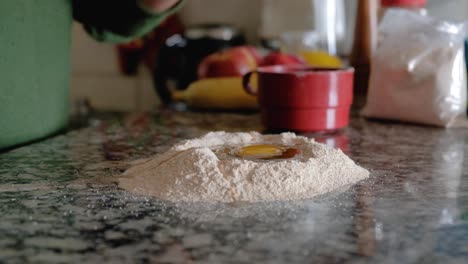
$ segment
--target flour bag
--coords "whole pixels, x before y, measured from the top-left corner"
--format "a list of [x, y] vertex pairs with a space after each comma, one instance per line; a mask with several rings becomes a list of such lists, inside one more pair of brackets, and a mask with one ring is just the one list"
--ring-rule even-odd
[[379, 29], [379, 39], [377, 49], [373, 56], [367, 101], [362, 113], [365, 117], [395, 120], [444, 127], [452, 127], [467, 126], [466, 114], [467, 104], [467, 85], [466, 66], [464, 60], [464, 25], [451, 23], [444, 21], [438, 21], [430, 17], [403, 10], [390, 10], [385, 15]]

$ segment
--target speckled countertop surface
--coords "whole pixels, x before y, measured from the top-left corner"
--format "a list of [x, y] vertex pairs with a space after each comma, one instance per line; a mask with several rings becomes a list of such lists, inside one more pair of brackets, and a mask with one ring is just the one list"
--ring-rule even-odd
[[311, 135], [328, 144], [340, 147], [361, 165], [371, 170], [371, 178], [341, 193], [332, 193], [309, 201], [229, 205], [173, 204], [131, 194], [117, 188], [113, 181], [133, 160], [162, 151], [178, 140], [198, 136], [210, 130], [244, 131], [260, 129], [257, 115], [244, 115], [161, 112], [153, 114], [136, 114], [127, 116], [111, 115], [90, 120], [88, 127], [5, 153], [0, 154], [0, 263], [44, 262], [50, 263], [268, 263], [468, 263], [468, 154], [465, 140], [468, 134], [467, 130], [448, 130], [397, 124], [370, 122], [354, 117], [351, 127], [342, 132], [328, 135]]

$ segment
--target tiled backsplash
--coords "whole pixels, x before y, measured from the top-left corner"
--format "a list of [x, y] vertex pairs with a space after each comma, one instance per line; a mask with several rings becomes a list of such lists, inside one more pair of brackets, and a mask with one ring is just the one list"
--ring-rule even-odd
[[[74, 24], [73, 29], [73, 43], [72, 56], [73, 64], [71, 96], [72, 103], [78, 99], [88, 98], [93, 107], [102, 110], [133, 111], [140, 110], [149, 110], [158, 105], [159, 101], [154, 91], [150, 75], [145, 67], [140, 67], [137, 77], [127, 77], [121, 74], [118, 69], [116, 53], [113, 45], [96, 42], [86, 35], [79, 24]], [[203, 22], [222, 22], [234, 24], [244, 29], [249, 41], [253, 43], [258, 40], [258, 30], [260, 26], [260, 16], [261, 0], [189, 0], [181, 12], [181, 19], [187, 24], [191, 24]], [[446, 1], [430, 0], [428, 8], [430, 13], [439, 17], [461, 20], [468, 19], [468, 0], [450, 0]], [[298, 0], [290, 0], [291, 4], [295, 3]], [[345, 0], [349, 3], [356, 0]]]

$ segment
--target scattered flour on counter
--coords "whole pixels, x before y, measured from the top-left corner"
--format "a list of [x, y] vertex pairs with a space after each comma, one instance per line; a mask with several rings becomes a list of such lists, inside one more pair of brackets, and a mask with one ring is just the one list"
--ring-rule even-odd
[[[165, 200], [191, 202], [223, 202], [228, 203], [240, 201], [252, 202], [267, 201], [296, 200], [304, 199], [329, 192], [355, 183], [369, 177], [369, 172], [356, 164], [340, 150], [332, 148], [305, 137], [297, 136], [293, 133], [285, 133], [278, 135], [262, 135], [256, 132], [244, 133], [211, 132], [200, 138], [184, 141], [175, 145], [165, 153], [157, 155], [128, 169], [119, 179], [119, 186], [129, 191], [145, 195], [150, 195]], [[274, 144], [298, 149], [301, 153], [292, 158], [268, 160], [256, 160], [240, 158], [225, 152], [226, 148], [238, 148], [258, 144]]]

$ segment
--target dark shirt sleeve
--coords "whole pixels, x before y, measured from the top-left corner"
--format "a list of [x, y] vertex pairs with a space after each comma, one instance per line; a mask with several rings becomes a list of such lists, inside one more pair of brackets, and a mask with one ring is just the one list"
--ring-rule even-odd
[[85, 29], [96, 40], [116, 43], [127, 42], [133, 39], [141, 36], [148, 32], [163, 21], [166, 17], [177, 11], [185, 0], [180, 0], [178, 4], [166, 12], [156, 14], [147, 12], [138, 6], [137, 0], [72, 0], [73, 6], [73, 13], [74, 19], [82, 23]]

